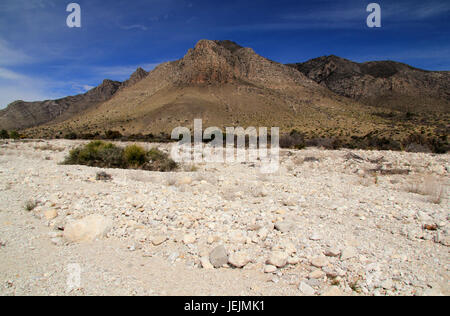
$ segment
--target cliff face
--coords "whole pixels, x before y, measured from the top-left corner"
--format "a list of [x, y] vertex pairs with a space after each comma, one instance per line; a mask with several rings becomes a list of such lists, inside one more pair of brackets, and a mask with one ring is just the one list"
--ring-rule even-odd
[[426, 71], [403, 64], [391, 61], [382, 61], [362, 63], [357, 63], [335, 56], [319, 57], [303, 63], [289, 65], [313, 80], [340, 95], [352, 98], [369, 105], [404, 111], [443, 111], [448, 112], [450, 108], [450, 73]]

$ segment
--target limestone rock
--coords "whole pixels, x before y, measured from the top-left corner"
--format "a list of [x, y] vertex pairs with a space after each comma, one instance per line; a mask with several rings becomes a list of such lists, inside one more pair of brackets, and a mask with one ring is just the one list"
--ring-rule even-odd
[[68, 224], [65, 228], [64, 234], [64, 238], [70, 242], [78, 243], [81, 242], [91, 242], [98, 238], [104, 237], [109, 231], [112, 227], [112, 221], [103, 216], [95, 214], [96, 215], [91, 215], [84, 218]]

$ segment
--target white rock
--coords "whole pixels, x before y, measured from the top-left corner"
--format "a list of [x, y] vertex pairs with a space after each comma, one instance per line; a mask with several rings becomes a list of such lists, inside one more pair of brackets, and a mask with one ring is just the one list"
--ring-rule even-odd
[[52, 220], [56, 218], [57, 216], [58, 218], [58, 212], [56, 210], [52, 209], [48, 210], [47, 209], [44, 213], [44, 216], [46, 220]]
[[314, 296], [315, 292], [315, 290], [310, 286], [306, 283], [302, 281], [299, 285], [298, 290], [305, 296]]
[[277, 267], [273, 265], [265, 265], [264, 270], [265, 273], [273, 273], [277, 271]]
[[186, 234], [183, 238], [183, 243], [187, 245], [192, 244], [194, 244], [195, 243], [197, 239], [195, 235], [191, 234]]
[[204, 269], [210, 270], [214, 269], [214, 266], [210, 263], [209, 258], [205, 257], [204, 257], [200, 258], [200, 260], [201, 264]]
[[162, 235], [158, 236], [156, 236], [152, 239], [152, 243], [154, 246], [158, 246], [162, 244], [167, 241], [167, 237]]
[[326, 257], [322, 256], [318, 257], [316, 257], [311, 260], [311, 265], [318, 268], [321, 268], [327, 265], [328, 265], [328, 259]]
[[277, 251], [275, 251], [271, 253], [269, 258], [267, 261], [268, 264], [281, 268], [287, 265], [287, 261], [289, 257], [289, 255], [285, 252]]
[[319, 269], [318, 269], [314, 271], [309, 274], [308, 278], [311, 279], [321, 279], [325, 277], [326, 275], [326, 273]]
[[329, 288], [322, 293], [321, 296], [336, 297], [343, 296], [343, 294], [341, 290], [336, 286], [333, 286]]
[[64, 234], [64, 238], [71, 242], [77, 243], [82, 242], [89, 242], [93, 241], [98, 238], [104, 237], [108, 233], [112, 227], [112, 221], [106, 217], [96, 214], [85, 217], [86, 218], [70, 223], [65, 227]]
[[356, 249], [353, 247], [347, 247], [342, 251], [340, 259], [344, 261], [352, 258], [357, 257], [358, 253]]
[[244, 252], [238, 252], [230, 255], [228, 261], [231, 265], [237, 268], [242, 268], [246, 266], [250, 261], [248, 254]]

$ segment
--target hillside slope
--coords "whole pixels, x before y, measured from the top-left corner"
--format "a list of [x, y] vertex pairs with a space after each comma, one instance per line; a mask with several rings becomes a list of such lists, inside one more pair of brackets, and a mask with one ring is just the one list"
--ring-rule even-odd
[[424, 111], [435, 111], [450, 112], [450, 72], [435, 72], [418, 69], [405, 64], [391, 61], [381, 61], [358, 63], [332, 55], [310, 60], [304, 63], [293, 64], [289, 65], [295, 68], [311, 79], [328, 88], [339, 95], [349, 97], [369, 105], [396, 110], [417, 112]]
[[261, 57], [249, 48], [244, 48], [230, 41], [216, 41], [202, 40], [180, 60], [160, 65], [147, 76], [136, 84], [121, 90], [110, 100], [89, 109], [62, 123], [49, 125], [39, 129], [49, 136], [60, 130], [80, 132], [84, 131], [99, 132], [109, 129], [115, 129], [125, 134], [170, 132], [176, 126], [191, 126], [194, 118], [202, 118], [205, 126], [216, 126], [220, 127], [233, 126], [278, 126], [285, 131], [291, 131], [294, 127], [309, 132], [332, 129], [354, 130], [360, 128], [357, 132], [363, 133], [380, 123], [380, 119], [371, 115], [369, 110], [350, 99], [339, 96], [292, 68]]

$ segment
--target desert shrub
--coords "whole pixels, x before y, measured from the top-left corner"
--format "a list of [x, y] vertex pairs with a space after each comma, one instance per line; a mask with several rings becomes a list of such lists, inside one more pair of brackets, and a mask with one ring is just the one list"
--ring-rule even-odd
[[0, 133], [0, 139], [8, 139], [9, 137], [9, 133], [5, 130], [1, 130]]
[[431, 176], [429, 176], [420, 182], [416, 182], [409, 184], [406, 190], [411, 193], [419, 194], [421, 195], [428, 196], [430, 202], [436, 204], [440, 204], [446, 195], [445, 188], [443, 184], [437, 179]]
[[29, 200], [25, 203], [25, 207], [24, 205], [25, 210], [30, 212], [31, 211], [35, 209], [37, 205], [37, 202], [34, 200]]
[[309, 140], [306, 143], [307, 146], [322, 148], [332, 150], [339, 149], [341, 146], [341, 141], [335, 138], [313, 138]]
[[137, 145], [130, 145], [132, 146], [127, 146], [124, 151], [124, 156], [126, 163], [130, 166], [140, 166], [148, 162], [148, 158], [145, 149]]
[[448, 152], [450, 148], [446, 137], [427, 137], [423, 135], [419, 134], [412, 134], [403, 140], [403, 145], [406, 151], [415, 152], [430, 152], [441, 154]]
[[178, 166], [176, 162], [171, 159], [170, 158], [167, 154], [159, 150], [160, 149], [152, 148], [147, 154], [148, 160], [149, 160], [143, 167], [145, 170], [165, 172], [171, 171], [175, 170]]
[[9, 135], [9, 138], [12, 139], [18, 139], [20, 138], [20, 134], [16, 131], [11, 131]]
[[304, 149], [306, 146], [305, 139], [304, 135], [295, 130], [294, 130], [288, 135], [282, 135], [280, 138], [280, 148], [297, 149]]
[[108, 181], [112, 180], [112, 176], [111, 175], [106, 173], [107, 172], [101, 171], [103, 172], [98, 172], [96, 175], [96, 180], [99, 181]]
[[72, 140], [76, 140], [78, 137], [76, 133], [72, 132], [68, 133], [64, 136], [65, 139]]
[[129, 146], [124, 149], [113, 144], [102, 141], [93, 141], [84, 146], [76, 148], [70, 151], [63, 164], [70, 165], [83, 165], [103, 168], [142, 169], [152, 171], [159, 171], [164, 172], [173, 170], [177, 168], [177, 164], [166, 154], [157, 149], [153, 149], [147, 152], [141, 147], [136, 145]]
[[109, 140], [114, 140], [122, 138], [122, 134], [120, 132], [116, 131], [115, 131], [110, 130], [105, 132], [105, 138]]
[[75, 165], [83, 165], [100, 167], [111, 168], [123, 168], [126, 166], [123, 155], [123, 149], [120, 148], [112, 144], [101, 141], [93, 141], [83, 147], [79, 147], [74, 149], [70, 151], [69, 155], [62, 164]]

